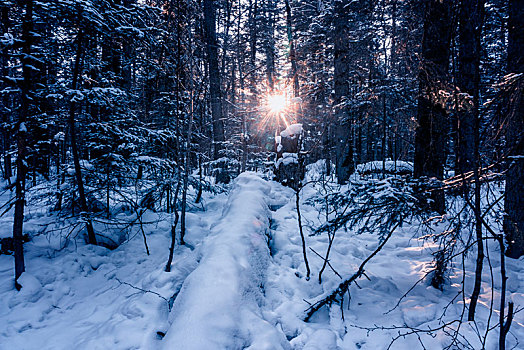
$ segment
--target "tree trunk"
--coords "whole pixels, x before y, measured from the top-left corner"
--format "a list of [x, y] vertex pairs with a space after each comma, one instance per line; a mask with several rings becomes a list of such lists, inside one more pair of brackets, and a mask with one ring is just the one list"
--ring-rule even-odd
[[[246, 171], [247, 162], [248, 156], [248, 127], [245, 107], [241, 112], [242, 134], [242, 153], [241, 170], [242, 172]], [[239, 64], [240, 83], [241, 93], [241, 105], [244, 106], [245, 100], [245, 94], [244, 87], [245, 83], [240, 63]]]
[[[176, 188], [174, 196], [171, 207], [172, 222], [171, 223], [171, 242], [169, 252], [168, 260], [165, 268], [165, 272], [170, 272], [175, 248], [176, 238], [176, 228], [179, 220], [179, 216], [176, 203], [177, 203], [180, 186], [180, 179], [178, 179]], [[174, 220], [173, 218], [174, 215]]]
[[[507, 127], [506, 144], [508, 148], [508, 161], [509, 167], [506, 174], [505, 203], [504, 231], [508, 245], [506, 255], [511, 258], [518, 258], [524, 255], [524, 134], [524, 78], [520, 77], [512, 88], [511, 93], [507, 98]], [[521, 52], [524, 45], [524, 7], [520, 0], [509, 0], [509, 9], [507, 73], [524, 74], [524, 57]]]
[[381, 142], [382, 162], [382, 174], [385, 179], [386, 175], [386, 168], [387, 146], [387, 111], [386, 94], [384, 93], [382, 97], [383, 97], [383, 102], [382, 100], [383, 105], [382, 122], [382, 137]]
[[275, 12], [275, 7], [274, 0], [267, 0], [266, 15], [266, 39], [265, 37], [266, 45], [265, 44], [266, 52], [266, 67], [267, 81], [269, 89], [269, 93], [272, 94], [274, 90], [275, 86], [275, 40], [274, 36], [275, 18], [274, 20]]
[[457, 83], [460, 94], [468, 94], [467, 98], [460, 98], [457, 105], [456, 138], [456, 174], [463, 174], [473, 169], [475, 182], [474, 207], [476, 222], [475, 226], [477, 245], [477, 252], [475, 280], [468, 313], [468, 320], [473, 322], [478, 298], [480, 294], [484, 254], [484, 245], [482, 239], [481, 210], [481, 185], [479, 179], [479, 168], [480, 164], [479, 149], [479, 132], [478, 107], [479, 103], [480, 63], [481, 35], [484, 13], [484, 1], [468, 0], [462, 0], [459, 9], [459, 50]]
[[349, 66], [348, 57], [350, 48], [349, 45], [349, 8], [348, 1], [343, 1], [339, 0], [335, 2], [334, 36], [334, 100], [335, 112], [336, 168], [337, 179], [340, 184], [344, 183], [348, 180], [354, 169], [353, 158], [351, 121], [348, 114], [348, 109], [344, 104], [345, 99], [349, 96]]
[[[258, 0], [249, 0], [249, 68], [244, 74], [244, 78], [251, 74], [249, 81], [249, 87], [251, 94], [248, 99], [252, 105], [256, 102], [257, 85], [256, 63], [257, 49], [257, 43], [258, 35], [257, 37], [258, 27]], [[244, 83], [248, 83], [247, 81]]]
[[[8, 94], [3, 93], [1, 98], [2, 104], [0, 107], [0, 122], [4, 124], [1, 128], [2, 143], [3, 163], [4, 163], [3, 174], [4, 179], [10, 179], [12, 176], [12, 164], [11, 155], [9, 151], [11, 146], [10, 137], [8, 126], [10, 123], [9, 111], [8, 107], [9, 99]], [[8, 45], [4, 45], [2, 49], [1, 56], [0, 89], [4, 89], [6, 85], [4, 82], [5, 77], [7, 76], [9, 71], [8, 68], [9, 52]], [[2, 33], [8, 33], [9, 27], [9, 7], [4, 5], [1, 9], [1, 19]]]
[[238, 71], [240, 90], [240, 105], [243, 108], [240, 110], [241, 116], [241, 121], [242, 133], [241, 137], [242, 145], [242, 151], [241, 170], [242, 172], [246, 171], [247, 160], [248, 156], [248, 127], [246, 118], [245, 99], [245, 80], [243, 66], [244, 61], [244, 57], [240, 41], [241, 39], [241, 0], [238, 0], [238, 7], [237, 36], [237, 61]]
[[190, 116], [187, 133], [185, 153], [184, 154], [184, 171], [182, 195], [181, 214], [181, 223], [180, 244], [185, 245], [186, 221], [187, 199], [187, 195], [189, 179], [190, 167], [191, 148], [192, 130], [194, 118], [194, 88], [193, 63], [191, 60], [190, 75]]
[[26, 10], [22, 25], [22, 68], [23, 80], [21, 84], [21, 109], [16, 137], [17, 145], [17, 155], [16, 166], [17, 170], [16, 185], [16, 196], [13, 229], [13, 237], [15, 268], [15, 286], [20, 291], [21, 287], [18, 283], [18, 279], [25, 270], [24, 254], [23, 249], [23, 228], [25, 201], [26, 150], [27, 132], [26, 122], [29, 115], [29, 107], [31, 99], [30, 94], [33, 69], [30, 60], [33, 35], [33, 0], [26, 0]]
[[[80, 162], [78, 147], [76, 140], [75, 118], [76, 112], [76, 103], [73, 98], [71, 102], [68, 121], [73, 159], [75, 171], [75, 176], [77, 184], [80, 203], [83, 214], [86, 215], [85, 219], [87, 234], [88, 232], [88, 243], [96, 245], [97, 243], [96, 237], [91, 220], [88, 216], [88, 212], [89, 210], [87, 204], [82, 176]], [[78, 87], [78, 79], [80, 72], [80, 66], [82, 53], [83, 38], [84, 34], [82, 29], [80, 29], [76, 39], [77, 41], [77, 47], [75, 60], [73, 69], [72, 84], [72, 90], [76, 90]]]
[[286, 14], [286, 21], [287, 33], [289, 45], [289, 57], [291, 64], [291, 71], [293, 86], [293, 93], [294, 97], [299, 97], [299, 83], [297, 71], [296, 55], [295, 50], [295, 46], [293, 37], [292, 18], [291, 8], [289, 0], [285, 0]]
[[[451, 18], [452, 0], [430, 0], [426, 5], [423, 40], [422, 45], [422, 66], [419, 73], [419, 90], [417, 119], [418, 123], [415, 136], [414, 177], [420, 177], [424, 176], [432, 178], [443, 179], [445, 159], [445, 147], [447, 139], [447, 115], [443, 101], [439, 101], [440, 91], [447, 90], [446, 83], [448, 69], [449, 51], [451, 36]], [[432, 209], [440, 213], [445, 213], [445, 205], [444, 192], [435, 189], [432, 193]]]
[[457, 116], [456, 172], [460, 174], [473, 170], [475, 183], [474, 195], [475, 227], [477, 246], [477, 257], [474, 287], [469, 307], [468, 320], [473, 322], [476, 307], [480, 293], [484, 254], [484, 244], [482, 240], [481, 205], [481, 184], [479, 178], [480, 159], [479, 140], [480, 125], [479, 120], [479, 101], [480, 67], [481, 36], [484, 17], [484, 0], [462, 0], [460, 5], [459, 14], [459, 51], [457, 85], [461, 93], [466, 93], [470, 96], [463, 101], [459, 101]]
[[223, 146], [223, 142], [225, 141], [223, 120], [222, 117], [222, 105], [220, 89], [221, 88], [220, 79], [220, 75], [218, 57], [218, 48], [216, 36], [216, 17], [215, 8], [212, 0], [204, 0], [204, 15], [206, 42], [207, 61], [208, 65], [210, 86], [211, 108], [213, 123], [214, 159], [220, 158], [220, 151]]
[[460, 99], [457, 114], [456, 174], [462, 174], [472, 170], [475, 161], [474, 140], [475, 126], [476, 120], [478, 117], [478, 107], [480, 76], [481, 33], [484, 16], [484, 0], [462, 0], [460, 5], [459, 16], [459, 46], [458, 69], [457, 84], [461, 93], [466, 93], [470, 96], [466, 99]]

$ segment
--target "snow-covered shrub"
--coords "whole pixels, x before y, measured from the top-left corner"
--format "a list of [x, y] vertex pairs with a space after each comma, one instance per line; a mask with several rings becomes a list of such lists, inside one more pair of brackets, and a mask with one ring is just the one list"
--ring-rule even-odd
[[209, 167], [211, 174], [215, 177], [216, 183], [220, 183], [227, 184], [239, 173], [240, 163], [237, 159], [231, 158], [223, 157], [216, 160], [206, 163], [206, 167]]
[[414, 183], [407, 180], [389, 177], [385, 179], [371, 179], [354, 181], [343, 191], [335, 193], [328, 197], [328, 205], [335, 208], [335, 216], [317, 229], [316, 234], [328, 231], [336, 231], [342, 228], [349, 229], [355, 229], [357, 233], [369, 232], [378, 234], [381, 239], [387, 235], [396, 227], [401, 226], [404, 222], [421, 213], [420, 202], [416, 195]]

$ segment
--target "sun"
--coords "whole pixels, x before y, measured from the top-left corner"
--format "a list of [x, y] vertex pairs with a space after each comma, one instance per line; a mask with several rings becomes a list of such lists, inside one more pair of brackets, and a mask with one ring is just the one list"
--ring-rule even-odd
[[286, 106], [286, 100], [284, 95], [273, 95], [268, 97], [268, 106], [271, 112], [274, 113], [278, 113], [284, 110]]

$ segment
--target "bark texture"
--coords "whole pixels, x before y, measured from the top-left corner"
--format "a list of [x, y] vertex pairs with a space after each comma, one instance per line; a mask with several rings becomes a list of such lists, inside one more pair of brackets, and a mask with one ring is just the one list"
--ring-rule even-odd
[[[73, 99], [71, 102], [68, 121], [70, 134], [71, 146], [75, 171], [75, 178], [77, 183], [79, 198], [81, 209], [85, 218], [86, 228], [88, 236], [88, 243], [96, 245], [97, 242], [93, 226], [91, 220], [88, 216], [89, 214], [82, 175], [80, 162], [80, 158], [76, 136], [75, 120], [77, 104]], [[73, 69], [72, 84], [72, 90], [76, 90], [78, 87], [78, 80], [80, 73], [80, 66], [82, 54], [83, 42], [84, 34], [82, 29], [80, 29], [76, 39], [77, 41], [77, 50]]]
[[[508, 246], [506, 252], [507, 257], [518, 258], [524, 255], [524, 140], [524, 79], [521, 75], [511, 89], [507, 99], [507, 130], [506, 141], [508, 149], [508, 169], [506, 177], [505, 200], [505, 216], [503, 226]], [[524, 47], [524, 7], [521, 0], [510, 0], [509, 4], [508, 43], [507, 72], [520, 74], [524, 73], [524, 57], [521, 52]]]
[[457, 82], [460, 93], [465, 98], [460, 98], [457, 114], [456, 173], [465, 173], [472, 170], [475, 160], [475, 141], [474, 137], [476, 121], [478, 117], [478, 108], [480, 76], [481, 33], [484, 19], [484, 0], [462, 0], [460, 5], [459, 14], [459, 49]]
[[222, 111], [222, 104], [220, 88], [221, 87], [218, 57], [218, 47], [216, 35], [216, 11], [212, 0], [203, 0], [204, 10], [204, 20], [206, 40], [206, 46], [210, 88], [211, 108], [213, 123], [213, 130], [214, 152], [213, 156], [215, 160], [220, 158], [220, 151], [223, 146], [223, 142], [225, 141]]
[[29, 115], [31, 96], [31, 84], [33, 72], [30, 59], [32, 43], [33, 19], [33, 0], [26, 1], [25, 12], [22, 28], [22, 68], [23, 80], [21, 86], [21, 111], [19, 115], [18, 128], [16, 135], [17, 150], [16, 171], [17, 169], [16, 184], [16, 196], [13, 229], [13, 242], [15, 266], [15, 286], [18, 290], [22, 287], [17, 282], [19, 278], [25, 270], [24, 254], [23, 249], [23, 227], [25, 203], [26, 156], [27, 136], [27, 128], [26, 123]]
[[[452, 29], [451, 18], [452, 0], [429, 0], [426, 5], [422, 49], [422, 60], [419, 75], [419, 90], [417, 119], [418, 123], [415, 136], [414, 176], [442, 179], [444, 175], [445, 153], [447, 137], [447, 113], [440, 92], [447, 89], [447, 77], [451, 35]], [[434, 190], [432, 194], [432, 209], [440, 213], [445, 211], [444, 192]]]
[[362, 1], [358, 1], [350, 7], [348, 1], [339, 1], [335, 1], [335, 7], [334, 30], [333, 36], [334, 40], [334, 96], [335, 118], [336, 123], [335, 132], [336, 172], [338, 181], [340, 184], [347, 182], [354, 169], [352, 132], [351, 127], [352, 124], [349, 115], [347, 106], [344, 103], [349, 94], [349, 55], [350, 47], [349, 42], [350, 30], [349, 26], [350, 20], [350, 11], [358, 11]]

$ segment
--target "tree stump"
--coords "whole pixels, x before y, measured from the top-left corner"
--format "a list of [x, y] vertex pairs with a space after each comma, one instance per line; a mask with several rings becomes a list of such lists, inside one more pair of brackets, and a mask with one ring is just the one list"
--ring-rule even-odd
[[304, 177], [303, 159], [300, 154], [302, 143], [303, 133], [302, 124], [292, 124], [280, 133], [280, 135], [275, 138], [276, 144], [276, 159], [274, 172], [276, 180], [286, 186], [296, 189], [299, 187], [300, 182]]

